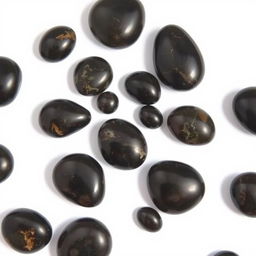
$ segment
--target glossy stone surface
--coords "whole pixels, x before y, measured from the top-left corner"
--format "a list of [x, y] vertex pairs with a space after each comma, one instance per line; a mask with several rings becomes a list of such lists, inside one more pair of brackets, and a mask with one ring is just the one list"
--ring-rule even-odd
[[202, 79], [204, 75], [204, 62], [200, 51], [195, 43], [191, 37], [181, 28], [175, 25], [168, 25], [161, 29], [157, 36], [155, 40], [154, 49], [154, 59], [155, 69], [157, 74], [159, 78], [164, 84], [177, 90], [188, 90], [193, 88], [199, 84]]
[[118, 97], [114, 93], [110, 92], [104, 92], [98, 96], [97, 101], [97, 105], [100, 111], [106, 114], [110, 114], [116, 111], [118, 107], [119, 103]]
[[72, 51], [76, 43], [76, 35], [74, 31], [70, 28], [65, 26], [58, 26], [52, 28], [45, 33], [40, 42], [40, 44], [39, 48], [41, 56], [47, 61], [52, 62], [57, 62], [62, 60], [66, 58]]
[[138, 221], [142, 227], [146, 230], [151, 232], [155, 232], [160, 230], [162, 226], [162, 221], [161, 217], [157, 211], [152, 208], [148, 207], [142, 207], [144, 208], [140, 208], [137, 212], [137, 217]]
[[9, 177], [12, 172], [14, 165], [14, 161], [13, 157], [11, 153], [5, 146], [1, 145], [0, 146], [0, 182], [1, 182], [5, 180]]
[[244, 173], [236, 177], [233, 181], [231, 185], [230, 194], [231, 192], [231, 197], [236, 207], [244, 214], [251, 217], [256, 217], [256, 173], [248, 172], [250, 173]]
[[25, 253], [30, 253], [38, 251], [44, 247], [48, 244], [52, 236], [52, 229], [50, 224], [42, 215], [35, 211], [28, 209], [16, 209], [5, 216], [2, 222], [2, 234], [8, 244], [14, 249], [20, 252]]
[[211, 117], [203, 110], [197, 107], [191, 106], [183, 106], [176, 109], [169, 114], [167, 122], [169, 130], [174, 134], [174, 136], [182, 142], [192, 145], [202, 145], [210, 142], [214, 138], [215, 132], [215, 126], [213, 121]]
[[90, 96], [97, 95], [103, 92], [110, 84], [112, 82], [113, 76], [112, 68], [108, 62], [102, 58], [98, 57], [88, 57], [79, 63], [76, 68], [74, 74], [74, 82], [77, 89], [79, 93], [86, 96]]
[[129, 95], [142, 104], [148, 105], [156, 103], [159, 99], [161, 95], [161, 89], [158, 80], [151, 74], [150, 73], [141, 71], [142, 72], [135, 72], [128, 76], [125, 82], [125, 87]]
[[63, 99], [57, 99], [59, 100], [54, 100], [47, 103], [42, 109], [40, 113], [39, 120], [40, 125], [43, 130], [49, 135], [53, 137], [63, 137], [71, 134], [83, 128], [89, 123], [91, 119], [91, 115], [89, 111], [81, 106], [71, 101]]
[[98, 0], [95, 4], [90, 11], [89, 18], [89, 25], [91, 30], [95, 37], [105, 45], [114, 48], [121, 48], [128, 47], [136, 41], [140, 35], [144, 26], [145, 21], [145, 17], [144, 8], [139, 0]]
[[233, 109], [236, 116], [242, 125], [244, 127], [251, 132], [255, 134], [256, 134], [256, 87], [250, 87], [242, 90], [236, 95], [233, 101]]
[[230, 251], [223, 251], [219, 252], [216, 254], [214, 255], [217, 256], [239, 256], [235, 253]]
[[54, 169], [53, 174], [53, 180], [56, 187], [60, 192], [63, 195], [68, 199], [79, 205], [86, 207], [92, 207], [98, 205], [102, 200], [104, 195], [105, 189], [105, 182], [103, 170], [99, 163], [95, 159], [88, 155], [82, 154], [73, 154], [65, 157], [57, 163]]
[[106, 226], [98, 220], [90, 218], [82, 218], [71, 223], [65, 228], [60, 237], [58, 241], [57, 252], [57, 256], [106, 256], [110, 254], [112, 247], [112, 240], [111, 235]]
[[151, 167], [148, 174], [148, 188], [150, 196], [154, 203], [161, 211], [172, 214], [178, 214], [183, 213], [189, 210], [199, 203], [204, 196], [205, 188], [204, 182], [200, 174], [192, 167], [186, 164], [178, 162], [172, 161], [163, 161], [159, 162]]
[[22, 78], [22, 74], [20, 69], [18, 65], [12, 60], [8, 58], [4, 57], [0, 57], [0, 106], [4, 106], [12, 102], [15, 98], [19, 90]]
[[145, 139], [143, 135], [137, 127], [130, 123], [124, 120], [120, 119], [112, 119], [105, 122], [101, 127], [98, 134], [98, 140], [100, 149], [103, 156], [106, 161], [117, 168], [127, 170], [136, 168], [143, 164], [146, 158], [147, 154], [147, 144]]
[[151, 128], [152, 129], [158, 128], [162, 125], [163, 121], [163, 117], [160, 111], [156, 108], [152, 106], [145, 106], [141, 108], [139, 113], [139, 117], [141, 121], [147, 128]]

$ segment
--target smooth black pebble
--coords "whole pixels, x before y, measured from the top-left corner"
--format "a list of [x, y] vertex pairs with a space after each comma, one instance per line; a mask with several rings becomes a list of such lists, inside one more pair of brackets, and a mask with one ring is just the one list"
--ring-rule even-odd
[[183, 213], [189, 210], [199, 203], [203, 197], [205, 192], [205, 187], [203, 179], [199, 173], [192, 167], [186, 164], [180, 162], [170, 161], [162, 161], [152, 166], [149, 171], [148, 176], [148, 188], [150, 196], [154, 203], [161, 211], [166, 212], [172, 214], [178, 214]]
[[83, 128], [89, 123], [91, 119], [91, 115], [89, 111], [81, 106], [71, 101], [63, 99], [57, 99], [59, 100], [54, 100], [47, 103], [42, 109], [40, 113], [39, 120], [40, 125], [43, 130], [49, 135], [55, 137], [63, 137], [71, 134]]
[[52, 229], [50, 223], [42, 215], [35, 211], [28, 209], [16, 209], [5, 216], [2, 222], [2, 233], [4, 238], [9, 245], [14, 249], [20, 252], [25, 253], [32, 253], [38, 251], [44, 247], [48, 244], [52, 236]]
[[164, 84], [177, 90], [188, 90], [193, 88], [198, 85], [201, 81], [204, 75], [204, 62], [200, 51], [195, 43], [191, 37], [181, 28], [175, 25], [168, 25], [161, 29], [157, 36], [155, 40], [154, 49], [154, 59], [155, 69], [157, 74], [159, 78]]
[[57, 62], [62, 60], [66, 58], [72, 51], [76, 43], [76, 35], [74, 31], [70, 28], [65, 26], [58, 26], [52, 28], [45, 33], [40, 42], [39, 49], [41, 55], [46, 61], [53, 62]]
[[109, 92], [104, 92], [98, 96], [97, 101], [97, 105], [100, 111], [106, 114], [110, 114], [116, 111], [118, 107], [119, 103], [119, 100], [115, 93], [110, 92], [108, 91]]
[[68, 199], [79, 205], [86, 207], [92, 207], [98, 205], [102, 200], [104, 196], [105, 190], [105, 180], [103, 170], [99, 163], [95, 159], [88, 155], [84, 154], [73, 154], [65, 157], [58, 162], [54, 169], [53, 174], [53, 180], [56, 187], [61, 193]]
[[14, 165], [14, 161], [13, 157], [11, 153], [5, 146], [1, 145], [0, 146], [0, 182], [1, 182], [8, 178], [12, 172], [13, 170]]
[[162, 227], [162, 221], [161, 217], [158, 212], [154, 209], [149, 207], [142, 207], [144, 208], [140, 208], [137, 212], [137, 219], [140, 225], [146, 230], [151, 232], [155, 232], [159, 231]]
[[98, 134], [98, 140], [100, 149], [103, 156], [106, 161], [111, 165], [117, 168], [127, 170], [136, 168], [143, 164], [146, 158], [147, 154], [147, 144], [145, 139], [143, 135], [137, 127], [130, 123], [124, 120], [120, 119], [112, 119], [105, 122], [101, 127]]
[[250, 173], [244, 173], [236, 177], [233, 181], [231, 185], [230, 194], [231, 192], [231, 197], [236, 207], [244, 214], [251, 217], [256, 217], [256, 173], [248, 172]]
[[109, 231], [105, 225], [101, 222], [95, 219], [89, 218], [83, 218], [75, 221], [69, 224], [64, 230], [60, 236], [57, 247], [57, 255], [60, 256], [106, 256], [110, 254], [112, 247], [112, 240], [111, 235]]
[[256, 87], [250, 87], [242, 90], [236, 95], [233, 101], [233, 109], [236, 116], [242, 125], [244, 127], [251, 132], [255, 134], [256, 134]]
[[141, 108], [139, 113], [139, 117], [144, 126], [145, 126], [152, 129], [158, 128], [162, 125], [163, 121], [163, 117], [161, 113], [158, 109], [153, 106], [145, 106]]
[[144, 26], [145, 20], [145, 15], [144, 8], [140, 1], [136, 0], [98, 0], [95, 4], [90, 10], [89, 19], [89, 25], [92, 32], [97, 39], [105, 45], [109, 47], [116, 48], [121, 48], [128, 47], [136, 41], [140, 35]]
[[216, 254], [213, 256], [239, 256], [235, 253], [230, 251], [221, 251]]
[[12, 102], [16, 97], [19, 90], [22, 78], [22, 73], [20, 68], [17, 64], [17, 63], [10, 59], [5, 57], [0, 57], [0, 106], [4, 106]]
[[147, 72], [142, 71], [138, 72], [135, 72], [128, 76], [125, 82], [125, 86], [127, 93], [139, 102], [139, 103], [143, 104], [148, 105], [156, 103], [159, 99], [161, 95], [161, 88], [159, 83], [156, 77], [149, 73]]
[[167, 124], [169, 129], [175, 136], [179, 140], [184, 143], [192, 145], [201, 145], [209, 143], [214, 137], [215, 133], [215, 126], [213, 121], [211, 117], [203, 110], [197, 107], [191, 106], [183, 106], [176, 109], [170, 113], [168, 117]]
[[109, 63], [105, 59], [98, 57], [88, 57], [80, 62], [77, 66], [74, 73], [74, 82], [77, 89], [80, 94], [87, 96], [92, 96], [97, 95], [101, 93], [108, 88], [113, 78], [113, 72], [111, 67]]

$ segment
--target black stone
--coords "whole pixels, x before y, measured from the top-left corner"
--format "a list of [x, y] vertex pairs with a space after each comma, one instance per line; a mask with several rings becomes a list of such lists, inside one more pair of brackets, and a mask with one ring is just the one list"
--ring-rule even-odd
[[161, 217], [157, 211], [152, 208], [148, 207], [142, 207], [144, 208], [140, 208], [137, 212], [137, 217], [138, 221], [142, 227], [146, 230], [151, 232], [155, 232], [160, 230], [162, 226], [162, 221]]
[[51, 101], [44, 106], [40, 112], [39, 121], [41, 128], [49, 135], [55, 137], [63, 137], [71, 134], [83, 128], [89, 123], [91, 119], [91, 115], [89, 111], [81, 106], [71, 101], [63, 99], [59, 99]]
[[152, 106], [145, 106], [140, 109], [139, 117], [142, 123], [148, 128], [149, 128], [153, 129], [158, 128], [162, 125], [163, 121], [163, 117], [160, 111], [156, 108]]
[[146, 158], [147, 154], [147, 144], [145, 139], [143, 135], [137, 127], [130, 123], [124, 120], [120, 119], [112, 119], [105, 122], [101, 127], [98, 134], [98, 140], [100, 149], [103, 156], [106, 161], [117, 168], [127, 170], [136, 168], [143, 164]]
[[115, 112], [118, 107], [119, 103], [118, 97], [114, 93], [110, 92], [104, 92], [98, 96], [97, 101], [97, 105], [100, 111], [101, 111], [106, 114], [110, 114], [114, 112]]
[[22, 78], [22, 74], [20, 69], [18, 65], [12, 60], [8, 58], [4, 57], [0, 57], [0, 106], [4, 106], [10, 103], [15, 99], [20, 87], [21, 82]]
[[197, 46], [191, 37], [181, 28], [177, 26], [173, 25], [168, 25], [163, 28], [158, 34], [155, 41], [154, 48], [154, 59], [155, 69], [158, 76], [161, 81], [168, 86], [173, 88], [177, 90], [188, 90], [193, 88], [199, 84], [202, 79], [204, 75], [204, 62], [201, 54]]
[[0, 146], [0, 182], [1, 182], [8, 178], [12, 172], [14, 164], [14, 160], [12, 155], [11, 153], [5, 146], [1, 145]]
[[251, 132], [255, 134], [256, 134], [256, 87], [250, 87], [242, 90], [236, 95], [233, 101], [233, 109], [235, 114], [237, 118], [243, 126], [244, 127]]
[[8, 244], [14, 249], [20, 252], [25, 253], [30, 253], [38, 251], [44, 247], [48, 244], [52, 236], [52, 229], [50, 224], [42, 215], [35, 211], [28, 209], [18, 209], [11, 212], [3, 219], [2, 224], [2, 232], [3, 236]]
[[203, 110], [197, 107], [191, 106], [183, 106], [178, 108], [171, 112], [168, 118], [167, 122], [169, 130], [182, 142], [192, 145], [202, 145], [210, 142], [214, 138], [215, 132], [215, 126], [213, 121], [209, 115]]
[[91, 8], [89, 16], [89, 25], [91, 30], [95, 37], [105, 45], [114, 48], [121, 48], [128, 47], [136, 41], [140, 35], [144, 26], [145, 21], [145, 17], [144, 8], [140, 1], [136, 0], [98, 0], [92, 8]]
[[235, 253], [230, 251], [222, 251], [220, 252], [219, 252], [213, 256], [239, 256]]
[[256, 173], [243, 173], [235, 178], [232, 183], [231, 185], [230, 194], [231, 192], [231, 197], [236, 207], [244, 214], [251, 217], [256, 217]]
[[113, 74], [112, 69], [108, 62], [102, 58], [98, 57], [88, 57], [79, 63], [76, 68], [74, 74], [74, 82], [77, 89], [80, 94], [88, 96], [98, 95], [108, 88], [113, 78]]
[[125, 87], [128, 93], [135, 99], [140, 103], [147, 105], [148, 105], [156, 103], [159, 99], [161, 95], [161, 89], [158, 80], [151, 74], [150, 73], [141, 71], [142, 72], [137, 72], [133, 73], [129, 76], [127, 78], [125, 82]]
[[58, 26], [52, 28], [45, 33], [40, 42], [39, 50], [41, 55], [46, 61], [53, 62], [57, 62], [62, 60], [66, 58], [72, 51], [76, 43], [76, 35], [74, 31], [70, 28], [65, 26]]
[[65, 228], [60, 237], [58, 241], [57, 251], [57, 255], [60, 256], [106, 256], [110, 254], [112, 247], [112, 240], [111, 235], [106, 226], [98, 220], [90, 218], [82, 218], [71, 223]]
[[204, 196], [205, 188], [204, 182], [201, 176], [195, 169], [190, 166], [183, 163], [172, 161], [162, 161], [152, 166], [149, 171], [148, 176], [148, 187], [149, 193], [154, 203], [161, 211], [166, 212], [172, 214], [178, 214], [183, 213], [189, 210], [199, 203]]
[[66, 198], [70, 200], [79, 205], [86, 207], [92, 207], [98, 205], [102, 200], [104, 196], [105, 188], [105, 183], [104, 174], [101, 166], [95, 159], [88, 155], [82, 154], [73, 154], [65, 157], [57, 163], [54, 169], [53, 174], [53, 180], [56, 187]]

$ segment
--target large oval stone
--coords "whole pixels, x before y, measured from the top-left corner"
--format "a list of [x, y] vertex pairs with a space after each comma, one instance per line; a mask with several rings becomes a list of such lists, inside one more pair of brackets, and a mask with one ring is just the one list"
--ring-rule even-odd
[[209, 115], [203, 110], [197, 107], [191, 106], [183, 106], [176, 109], [169, 114], [167, 122], [169, 130], [182, 142], [192, 145], [202, 145], [210, 142], [213, 138], [215, 134], [215, 126], [213, 121]]
[[204, 75], [204, 62], [200, 51], [195, 43], [191, 37], [181, 28], [175, 25], [168, 25], [163, 28], [158, 34], [155, 40], [154, 49], [154, 61], [156, 72], [159, 78], [164, 84], [177, 90], [188, 90], [193, 88], [199, 84], [202, 79]]
[[71, 223], [64, 229], [58, 241], [57, 252], [57, 256], [106, 256], [110, 254], [112, 247], [112, 240], [111, 235], [109, 231], [105, 225], [99, 221], [95, 219], [89, 218], [82, 218]]
[[138, 167], [145, 161], [147, 154], [147, 144], [145, 139], [143, 135], [137, 127], [130, 123], [124, 120], [120, 119], [112, 119], [105, 122], [101, 127], [98, 134], [98, 140], [100, 149], [103, 156], [106, 161], [110, 164], [118, 168], [123, 169], [134, 169]]
[[104, 195], [105, 189], [105, 183], [104, 174], [101, 166], [95, 159], [88, 155], [82, 154], [73, 154], [65, 157], [57, 163], [54, 169], [53, 174], [53, 180], [56, 187], [66, 198], [74, 202], [79, 205], [87, 207], [92, 207], [98, 205], [102, 200]]
[[173, 214], [179, 214], [185, 212], [189, 210], [199, 203], [204, 196], [205, 188], [204, 182], [201, 176], [195, 169], [188, 165], [183, 163], [172, 161], [162, 161], [152, 166], [149, 171], [148, 176], [148, 185], [149, 193], [154, 203], [161, 211]]

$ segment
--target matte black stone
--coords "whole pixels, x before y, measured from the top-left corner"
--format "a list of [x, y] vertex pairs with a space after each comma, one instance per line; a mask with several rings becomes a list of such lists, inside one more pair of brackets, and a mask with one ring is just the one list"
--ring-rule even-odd
[[256, 134], [256, 87], [250, 87], [242, 90], [236, 95], [233, 101], [233, 109], [236, 116], [242, 125], [244, 127], [248, 130], [254, 134]]
[[244, 173], [236, 177], [233, 181], [231, 185], [230, 194], [231, 192], [231, 197], [236, 207], [244, 214], [251, 217], [256, 217], [256, 173], [248, 172], [250, 173]]
[[217, 256], [239, 256], [235, 253], [230, 251], [223, 251], [219, 252], [216, 254], [214, 255]]
[[119, 103], [118, 97], [114, 93], [110, 92], [104, 92], [98, 96], [97, 101], [97, 105], [100, 111], [101, 111], [106, 114], [110, 114], [114, 112], [115, 112], [118, 107]]
[[4, 57], [0, 57], [0, 106], [4, 106], [12, 102], [16, 97], [19, 90], [22, 78], [22, 74], [20, 69], [18, 65], [12, 60], [8, 58]]
[[56, 187], [60, 192], [63, 195], [68, 199], [79, 205], [86, 207], [92, 207], [98, 205], [102, 200], [104, 196], [105, 190], [105, 182], [103, 170], [99, 163], [95, 159], [88, 155], [82, 154], [73, 154], [65, 157], [57, 163], [54, 169], [53, 174], [53, 180]]
[[202, 145], [210, 142], [214, 138], [215, 132], [215, 126], [213, 121], [211, 117], [203, 110], [197, 107], [191, 106], [183, 106], [178, 108], [171, 112], [168, 118], [167, 122], [169, 130], [182, 142], [192, 145]]
[[102, 58], [98, 57], [89, 57], [80, 62], [77, 66], [74, 73], [74, 82], [77, 89], [80, 94], [88, 96], [98, 95], [108, 88], [113, 78], [113, 74], [112, 69], [108, 62]]
[[105, 45], [114, 48], [121, 48], [128, 47], [136, 41], [140, 35], [144, 26], [145, 21], [145, 17], [144, 8], [140, 1], [136, 0], [98, 0], [92, 8], [91, 8], [89, 16], [89, 25], [91, 30], [95, 37]]
[[11, 153], [5, 146], [1, 145], [0, 146], [0, 182], [1, 182], [5, 180], [9, 177], [13, 170], [14, 162], [14, 161], [13, 157]]
[[127, 78], [125, 82], [125, 87], [128, 93], [135, 99], [140, 103], [147, 105], [153, 104], [157, 102], [159, 99], [161, 95], [161, 89], [158, 80], [151, 74], [150, 73], [141, 71], [142, 72], [137, 72], [133, 73], [128, 77]]
[[91, 115], [89, 111], [81, 106], [71, 101], [63, 99], [59, 99], [51, 101], [44, 106], [40, 112], [39, 121], [41, 128], [49, 135], [53, 137], [63, 137], [71, 134], [83, 128], [89, 123], [91, 119]]
[[110, 254], [112, 247], [112, 240], [111, 235], [109, 231], [105, 225], [99, 221], [95, 219], [89, 218], [82, 218], [71, 223], [65, 228], [60, 237], [58, 241], [57, 251], [57, 255], [60, 256], [106, 256]]
[[178, 214], [183, 213], [189, 210], [199, 203], [204, 196], [205, 188], [204, 182], [200, 174], [192, 167], [186, 164], [178, 162], [172, 161], [162, 161], [152, 166], [149, 171], [148, 176], [148, 187], [149, 193], [154, 203], [161, 211], [166, 212], [172, 214]]
[[100, 149], [103, 156], [106, 161], [117, 168], [127, 170], [136, 168], [143, 164], [146, 158], [147, 154], [147, 144], [145, 139], [143, 135], [137, 127], [130, 123], [124, 120], [120, 119], [112, 119], [105, 122], [101, 127], [98, 134], [98, 140]]
[[6, 216], [4, 218], [2, 222], [2, 232], [3, 236], [8, 244], [14, 249], [20, 252], [25, 253], [32, 253], [38, 251], [44, 247], [48, 244], [52, 236], [52, 229], [50, 224], [42, 215], [35, 211], [28, 209], [18, 209], [11, 212]]
[[142, 123], [148, 128], [149, 128], [153, 129], [158, 128], [162, 125], [163, 121], [163, 117], [160, 111], [156, 108], [152, 106], [145, 106], [140, 109], [139, 117]]
[[162, 221], [161, 217], [157, 211], [152, 208], [148, 207], [142, 207], [144, 208], [140, 208], [137, 212], [137, 218], [141, 226], [146, 230], [152, 232], [156, 232], [160, 230], [162, 226]]
[[181, 28], [175, 25], [169, 25], [161, 29], [156, 38], [154, 46], [154, 59], [155, 69], [158, 76], [161, 81], [168, 86], [173, 88], [177, 90], [188, 90], [193, 88], [198, 85], [201, 81], [204, 75], [204, 62], [200, 51], [195, 43], [191, 37]]
[[52, 62], [57, 62], [62, 60], [66, 58], [72, 51], [76, 43], [76, 35], [74, 31], [70, 28], [65, 26], [58, 26], [52, 28], [45, 33], [40, 42], [40, 44], [39, 48], [41, 56], [47, 61]]

